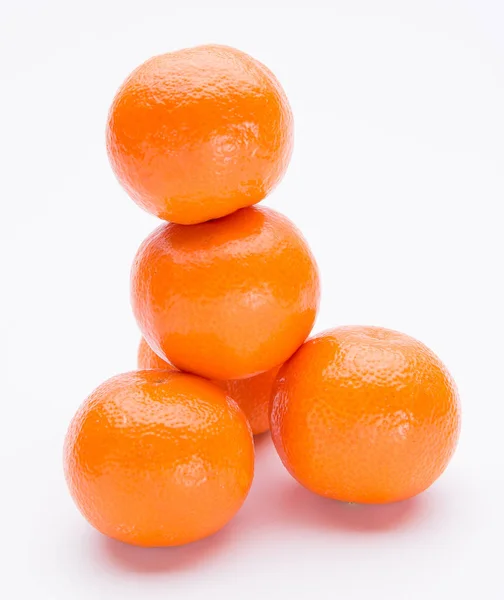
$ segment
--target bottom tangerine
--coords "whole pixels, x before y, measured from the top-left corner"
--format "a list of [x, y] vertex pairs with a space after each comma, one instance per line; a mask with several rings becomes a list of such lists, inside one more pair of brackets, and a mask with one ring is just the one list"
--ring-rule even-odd
[[103, 534], [124, 542], [141, 546], [171, 546], [185, 544], [213, 534], [225, 525], [240, 508], [251, 486], [254, 468], [254, 450], [251, 430], [241, 410], [220, 388], [196, 376], [175, 372], [151, 370], [126, 373], [112, 378], [97, 388], [83, 404], [72, 421], [65, 442], [65, 474], [73, 498], [86, 519]]
[[375, 327], [341, 327], [321, 334], [305, 342], [280, 370], [274, 389], [270, 422], [273, 440], [283, 462], [292, 475], [305, 487], [320, 495], [344, 501], [360, 503], [387, 503], [409, 498], [428, 488], [444, 471], [455, 449], [460, 429], [460, 410], [458, 394], [452, 378], [437, 356], [422, 343], [402, 333]]

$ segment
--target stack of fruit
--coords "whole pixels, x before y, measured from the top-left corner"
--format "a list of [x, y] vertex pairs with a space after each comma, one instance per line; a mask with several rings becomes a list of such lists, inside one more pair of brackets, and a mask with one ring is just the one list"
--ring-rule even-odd
[[137, 68], [120, 88], [110, 110], [106, 142], [112, 166], [121, 184], [138, 204], [165, 221], [142, 243], [132, 267], [132, 307], [143, 336], [138, 353], [139, 370], [114, 377], [97, 388], [80, 408], [70, 426], [65, 445], [65, 471], [70, 491], [81, 512], [97, 530], [121, 541], [144, 546], [180, 545], [208, 536], [223, 527], [240, 508], [251, 486], [254, 468], [254, 436], [270, 428], [274, 444], [286, 468], [302, 485], [321, 495], [348, 502], [381, 503], [403, 500], [425, 490], [444, 470], [456, 446], [460, 425], [460, 409], [455, 385], [442, 363], [426, 346], [404, 334], [376, 327], [339, 327], [305, 341], [313, 326], [319, 303], [319, 277], [316, 263], [302, 235], [288, 219], [270, 209], [254, 207], [277, 185], [289, 164], [293, 143], [293, 118], [284, 92], [272, 73], [262, 64], [242, 52], [224, 46], [204, 46], [155, 57]]

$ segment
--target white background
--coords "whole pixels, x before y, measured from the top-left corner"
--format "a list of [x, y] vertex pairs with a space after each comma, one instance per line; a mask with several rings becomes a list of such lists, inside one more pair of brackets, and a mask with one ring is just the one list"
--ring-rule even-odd
[[[461, 598], [503, 599], [502, 542], [504, 531], [503, 255], [504, 139], [504, 4], [501, 0], [235, 1], [141, 0], [1, 0], [0, 23], [0, 283], [0, 366], [1, 596], [10, 599], [178, 598], [189, 599], [324, 598], [403, 600]], [[212, 41], [236, 46], [266, 63], [284, 84], [295, 114], [296, 148], [288, 174], [266, 204], [289, 215], [305, 233], [319, 261], [324, 294], [316, 330], [348, 323], [382, 325], [419, 337], [442, 357], [459, 384], [463, 405], [463, 428], [459, 449], [446, 473], [430, 490], [412, 501], [384, 507], [351, 507], [318, 498], [299, 487], [283, 469], [266, 436], [258, 442], [256, 478], [248, 501], [233, 522], [213, 538], [180, 549], [142, 550], [107, 540], [85, 523], [68, 496], [62, 473], [62, 443], [67, 425], [80, 402], [106, 377], [135, 368], [138, 333], [129, 306], [129, 267], [139, 243], [158, 222], [131, 202], [116, 182], [107, 163], [104, 140], [106, 114], [115, 90], [134, 67], [154, 54]]]

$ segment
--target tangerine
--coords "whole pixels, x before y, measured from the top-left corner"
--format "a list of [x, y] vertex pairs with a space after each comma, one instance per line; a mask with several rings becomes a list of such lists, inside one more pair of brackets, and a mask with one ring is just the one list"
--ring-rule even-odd
[[246, 497], [252, 482], [254, 466], [254, 451], [252, 433], [244, 415], [235, 403], [217, 386], [193, 375], [157, 370], [147, 370], [118, 375], [99, 386], [82, 405], [71, 423], [65, 442], [65, 474], [72, 496], [85, 518], [103, 534], [124, 542], [141, 546], [169, 546], [185, 544], [213, 534], [225, 525], [236, 513]]
[[274, 388], [270, 423], [273, 441], [285, 466], [300, 483], [315, 493], [342, 501], [361, 503], [385, 503], [407, 499], [427, 489], [444, 471], [456, 447], [460, 428], [460, 409], [458, 393], [450, 375], [438, 357], [422, 343], [402, 333], [376, 327], [342, 327], [321, 333], [304, 343], [280, 371]]
[[156, 354], [179, 369], [217, 380], [240, 379], [266, 372], [283, 363], [303, 343], [313, 326], [319, 302], [319, 277], [315, 260], [301, 234], [289, 220], [271, 209], [248, 207], [222, 218], [189, 227], [171, 223], [161, 225], [142, 244], [133, 263], [131, 293], [133, 310], [143, 336]]
[[285, 93], [276, 78], [263, 64], [237, 49], [219, 45], [205, 45], [153, 57], [133, 71], [118, 91], [110, 109], [107, 128], [107, 147], [111, 165], [119, 181], [134, 200], [147, 211], [167, 220], [184, 224], [192, 224], [224, 216], [238, 209], [261, 201], [279, 182], [287, 168], [293, 148], [293, 118]]

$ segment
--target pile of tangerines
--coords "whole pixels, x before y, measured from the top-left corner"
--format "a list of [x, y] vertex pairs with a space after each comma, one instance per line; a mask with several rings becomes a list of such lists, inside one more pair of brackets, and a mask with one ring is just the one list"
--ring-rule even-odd
[[108, 115], [107, 146], [112, 168], [126, 191], [139, 205], [165, 221], [140, 246], [132, 268], [131, 295], [134, 313], [143, 336], [138, 353], [138, 371], [115, 376], [98, 387], [79, 409], [70, 426], [65, 443], [65, 473], [72, 496], [84, 516], [96, 529], [115, 539], [142, 546], [181, 545], [215, 533], [235, 515], [248, 494], [254, 473], [254, 435], [269, 430], [282, 462], [299, 483], [318, 494], [345, 502], [384, 503], [406, 499], [425, 490], [445, 469], [455, 449], [460, 429], [460, 406], [455, 384], [438, 357], [420, 342], [404, 334], [377, 327], [343, 326], [309, 338], [319, 305], [319, 275], [315, 259], [298, 229], [284, 216], [272, 210], [254, 206], [270, 192], [286, 171], [293, 147], [293, 118], [285, 93], [272, 73], [262, 63], [239, 51], [225, 46], [203, 46], [154, 57], [136, 69], [119, 89]]

